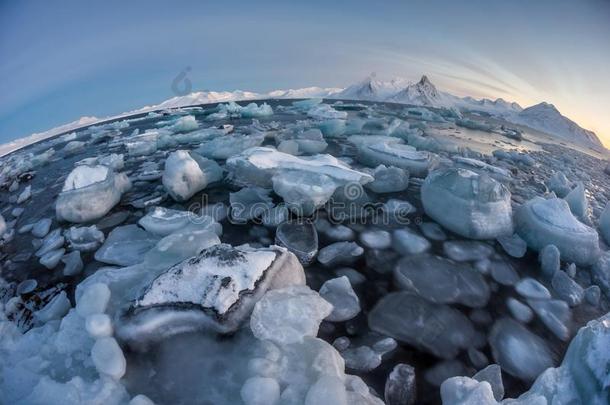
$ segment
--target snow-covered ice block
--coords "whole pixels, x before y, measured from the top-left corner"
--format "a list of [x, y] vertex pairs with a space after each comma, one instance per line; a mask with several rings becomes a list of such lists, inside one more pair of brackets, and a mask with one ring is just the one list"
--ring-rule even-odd
[[450, 359], [455, 357], [461, 351], [469, 347], [473, 342], [475, 331], [471, 321], [459, 311], [446, 305], [432, 303], [411, 292], [404, 291], [387, 294], [379, 301], [368, 315], [368, 324], [371, 329], [405, 343], [419, 347], [441, 358]]
[[333, 156], [329, 155], [319, 155], [304, 157], [298, 157], [278, 151], [268, 147], [257, 147], [246, 150], [242, 153], [227, 160], [227, 169], [231, 174], [232, 180], [238, 183], [247, 185], [249, 184], [267, 188], [272, 188], [272, 179], [275, 174], [282, 171], [289, 170], [326, 175], [335, 181], [339, 185], [350, 183], [358, 183], [363, 184], [373, 181], [373, 177], [368, 174], [354, 170]]
[[256, 302], [261, 299], [267, 290], [292, 285], [302, 285], [305, 281], [303, 269], [294, 255], [283, 248], [275, 247], [257, 249], [246, 246], [235, 247], [225, 244], [221, 244], [203, 250], [197, 255], [175, 265], [160, 274], [152, 281], [124, 314], [117, 328], [117, 335], [124, 341], [138, 345], [152, 341], [157, 341], [176, 334], [191, 331], [210, 329], [223, 333], [234, 332], [249, 315]]
[[63, 188], [56, 201], [56, 215], [59, 220], [80, 223], [92, 221], [100, 218], [107, 214], [120, 200], [122, 194], [130, 188], [131, 184], [123, 173], [116, 174], [108, 167], [100, 165], [94, 166], [80, 165], [73, 169], [66, 179]]
[[478, 174], [468, 170], [451, 168], [432, 172], [426, 179], [421, 188], [422, 201], [426, 214], [446, 228], [462, 236], [474, 239], [492, 239], [504, 234], [512, 234], [513, 226], [512, 219], [511, 194], [505, 186], [485, 174]]
[[316, 337], [320, 323], [331, 313], [333, 306], [305, 285], [292, 285], [284, 288], [269, 291], [255, 304], [250, 321], [250, 326], [255, 336], [259, 339], [270, 340], [277, 344], [282, 345], [301, 342], [306, 337]]
[[221, 180], [223, 176], [223, 171], [217, 163], [201, 156], [196, 153], [183, 150], [178, 150], [170, 154], [166, 160], [162, 180], [163, 185], [173, 199], [177, 201], [184, 201], [188, 199], [198, 192], [202, 190], [210, 184]]
[[515, 211], [515, 224], [516, 230], [520, 237], [525, 240], [531, 249], [539, 251], [548, 245], [554, 245], [560, 250], [561, 259], [585, 266], [592, 264], [599, 255], [598, 234], [594, 229], [580, 222], [572, 214], [566, 201], [555, 198], [547, 200], [537, 197], [528, 201]]

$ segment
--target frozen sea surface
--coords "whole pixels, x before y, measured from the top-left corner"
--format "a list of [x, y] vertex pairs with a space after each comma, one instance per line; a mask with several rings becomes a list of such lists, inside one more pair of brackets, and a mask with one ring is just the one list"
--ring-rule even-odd
[[[506, 123], [488, 119], [483, 130], [457, 125], [453, 111], [379, 103], [313, 100], [260, 102], [193, 107], [136, 115], [42, 141], [0, 158], [0, 403], [221, 404], [372, 404], [495, 403], [503, 398], [544, 399], [556, 403], [583, 403], [608, 398], [610, 322], [606, 318], [583, 327], [609, 311], [610, 279], [607, 218], [600, 220], [610, 197], [610, 176], [604, 172], [607, 163], [596, 152], [572, 148], [524, 128], [521, 141], [507, 136]], [[469, 115], [467, 126], [476, 127], [480, 117]], [[551, 390], [554, 380], [564, 384], [563, 390]]]

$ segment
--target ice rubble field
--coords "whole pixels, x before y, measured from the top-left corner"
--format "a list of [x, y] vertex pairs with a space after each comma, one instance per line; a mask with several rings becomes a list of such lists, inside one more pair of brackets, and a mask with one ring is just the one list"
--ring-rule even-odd
[[[294, 102], [231, 103], [141, 115], [51, 138], [0, 159], [1, 208], [0, 349], [0, 403], [5, 404], [383, 404], [610, 404], [610, 295], [610, 179], [603, 159], [528, 137], [522, 144], [473, 116], [465, 117], [453, 110], [313, 99]], [[469, 147], [466, 120], [479, 131], [488, 130], [487, 155]]]

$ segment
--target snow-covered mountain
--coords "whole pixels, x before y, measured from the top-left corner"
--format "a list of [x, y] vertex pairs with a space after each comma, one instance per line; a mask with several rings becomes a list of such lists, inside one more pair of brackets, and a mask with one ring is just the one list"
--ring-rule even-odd
[[389, 81], [378, 81], [373, 73], [362, 81], [347, 87], [343, 90], [332, 95], [332, 98], [343, 99], [379, 101], [385, 100], [398, 92], [403, 88], [409, 84], [405, 79], [399, 78], [393, 79]]
[[388, 81], [378, 80], [373, 73], [365, 79], [346, 88], [334, 88], [310, 87], [297, 89], [279, 90], [262, 93], [238, 90], [232, 91], [201, 91], [171, 98], [159, 103], [106, 118], [84, 117], [72, 122], [41, 133], [37, 133], [0, 146], [0, 156], [40, 140], [98, 122], [125, 117], [138, 113], [196, 105], [232, 101], [277, 98], [327, 98], [353, 100], [384, 101], [433, 107], [455, 108], [462, 111], [483, 112], [503, 118], [510, 122], [530, 127], [534, 129], [554, 135], [566, 140], [597, 148], [603, 147], [594, 132], [582, 128], [559, 112], [552, 104], [543, 103], [524, 109], [517, 103], [506, 101], [500, 98], [495, 100], [485, 99], [475, 99], [471, 97], [460, 97], [438, 90], [425, 74], [418, 82], [412, 83], [399, 77]]
[[446, 106], [452, 103], [451, 102], [446, 95], [439, 92], [432, 82], [424, 74], [418, 83], [408, 85], [398, 92], [387, 98], [387, 101], [409, 104], [438, 107]]
[[85, 116], [66, 124], [61, 125], [43, 132], [34, 133], [26, 137], [20, 138], [10, 142], [0, 145], [0, 156], [4, 155], [28, 145], [59, 134], [77, 129], [81, 127], [93, 124], [102, 120], [98, 118], [90, 116]]
[[599, 139], [593, 131], [584, 129], [574, 122], [560, 113], [553, 104], [543, 102], [520, 111], [514, 118], [513, 122], [519, 123], [540, 131], [559, 137], [572, 142], [576, 141], [583, 144], [588, 144], [595, 147], [603, 147]]

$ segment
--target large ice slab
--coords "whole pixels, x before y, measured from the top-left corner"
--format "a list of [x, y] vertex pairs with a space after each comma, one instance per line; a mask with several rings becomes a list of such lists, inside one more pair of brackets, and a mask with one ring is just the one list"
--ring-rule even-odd
[[433, 168], [437, 161], [436, 156], [426, 151], [417, 151], [413, 146], [402, 144], [401, 140], [397, 138], [378, 136], [367, 137], [363, 136], [355, 139], [353, 137], [349, 139], [356, 144], [358, 149], [357, 159], [368, 166], [376, 167], [381, 164], [388, 166], [393, 166], [407, 170], [413, 176], [422, 178], [426, 176], [430, 168]]
[[331, 155], [317, 155], [305, 157], [298, 157], [267, 147], [256, 147], [247, 150], [242, 153], [227, 160], [227, 169], [231, 174], [232, 180], [242, 184], [249, 184], [258, 185], [262, 187], [271, 188], [273, 175], [281, 171], [290, 170], [316, 174], [320, 174], [328, 176], [339, 184], [354, 183], [365, 184], [374, 180], [371, 175], [352, 169], [347, 165]]
[[235, 247], [225, 244], [221, 244], [203, 250], [197, 255], [175, 265], [158, 275], [146, 288], [123, 317], [117, 332], [121, 339], [137, 344], [149, 341], [155, 341], [180, 333], [205, 329], [210, 329], [223, 333], [235, 331], [250, 313], [255, 304], [268, 289], [304, 284], [305, 279], [302, 267], [294, 255], [283, 248], [275, 247], [255, 249], [247, 246]]
[[66, 179], [63, 188], [56, 201], [56, 215], [59, 220], [80, 223], [91, 221], [102, 217], [119, 202], [122, 194], [130, 188], [131, 184], [124, 174], [116, 174], [106, 166], [99, 165], [95, 166], [80, 165], [73, 169]]
[[507, 188], [492, 178], [484, 174], [480, 174], [464, 169], [457, 169], [451, 168], [432, 172], [425, 180], [421, 188], [422, 202], [427, 215], [448, 229], [462, 236], [474, 239], [492, 239], [504, 234], [512, 234], [513, 227], [512, 220], [511, 195]]
[[564, 200], [555, 198], [547, 200], [537, 197], [528, 201], [515, 211], [515, 222], [516, 230], [520, 237], [527, 242], [529, 248], [539, 251], [548, 245], [554, 245], [559, 249], [562, 259], [586, 266], [592, 264], [599, 255], [598, 234], [594, 229], [580, 222], [572, 213], [568, 205]]

